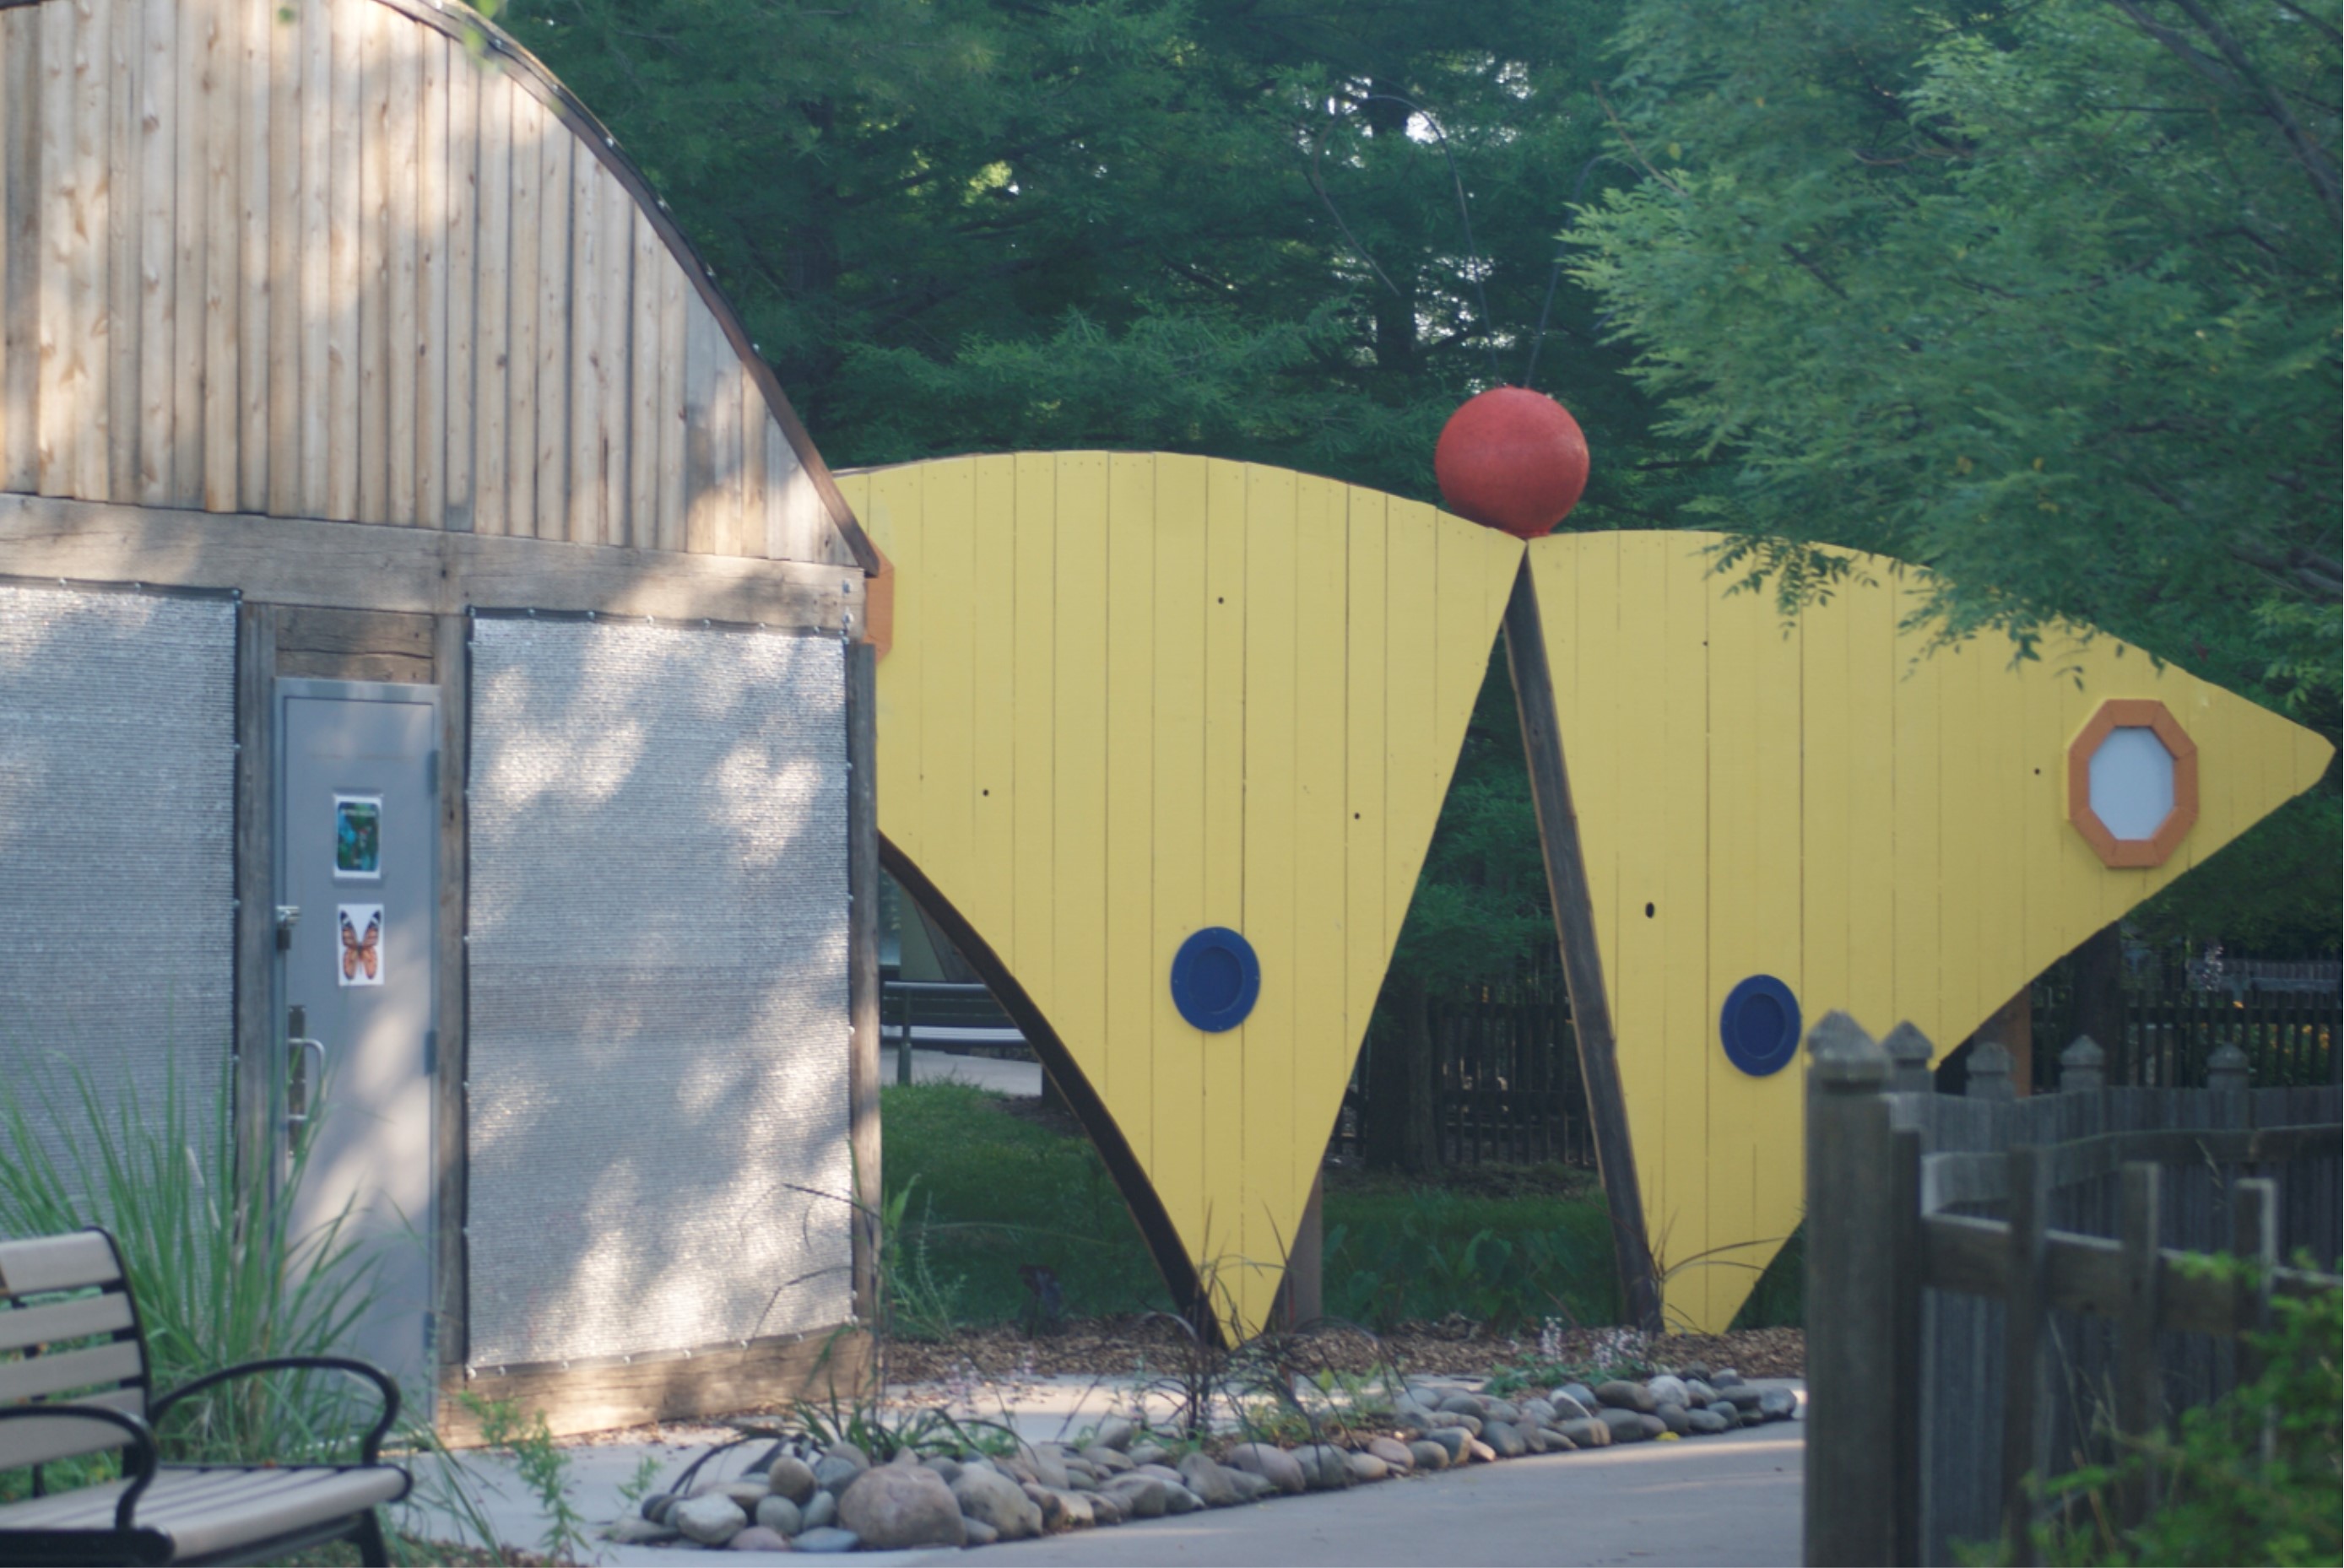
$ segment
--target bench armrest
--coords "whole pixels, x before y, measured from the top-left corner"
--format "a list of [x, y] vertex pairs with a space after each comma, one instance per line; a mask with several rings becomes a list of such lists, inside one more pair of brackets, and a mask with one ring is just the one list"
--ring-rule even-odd
[[154, 1480], [158, 1454], [151, 1425], [135, 1414], [98, 1406], [63, 1404], [22, 1404], [0, 1408], [0, 1422], [38, 1419], [70, 1419], [96, 1421], [120, 1427], [127, 1436], [125, 1472], [129, 1474], [135, 1463], [136, 1476], [116, 1503], [116, 1529], [126, 1532], [133, 1528], [132, 1514], [138, 1497]]
[[205, 1374], [150, 1402], [149, 1419], [159, 1427], [165, 1411], [175, 1402], [194, 1392], [231, 1379], [275, 1370], [299, 1369], [338, 1370], [372, 1380], [382, 1396], [382, 1412], [361, 1444], [361, 1461], [369, 1466], [379, 1462], [381, 1442], [396, 1422], [401, 1404], [397, 1384], [387, 1373], [369, 1362], [349, 1358], [320, 1356], [288, 1356], [256, 1360]]

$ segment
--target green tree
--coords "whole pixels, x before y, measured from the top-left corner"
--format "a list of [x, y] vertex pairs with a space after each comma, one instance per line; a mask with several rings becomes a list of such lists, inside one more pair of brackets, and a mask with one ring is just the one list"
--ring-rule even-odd
[[[1844, 566], [1815, 544], [1869, 549], [1929, 567], [1948, 638], [2005, 633], [2018, 658], [2061, 658], [2061, 619], [2089, 624], [2337, 735], [2339, 688], [2338, 35], [2332, 10], [2198, 0], [2069, 0], [1884, 6], [1864, 0], [1642, 0], [1627, 13], [1618, 82], [1621, 146], [1644, 176], [1583, 214], [1578, 270], [1636, 357], [1633, 376], [1666, 409], [1654, 432], [1682, 458], [1714, 462], [1686, 518], [1735, 536], [1723, 565], [1776, 589], [1787, 608], [1830, 592]], [[2335, 946], [2339, 849], [2333, 771], [2325, 790], [2167, 891], [2151, 920], [2212, 938], [2225, 918], [2282, 947]], [[2282, 930], [2249, 912], [2274, 883], [2302, 890], [2313, 926]]]

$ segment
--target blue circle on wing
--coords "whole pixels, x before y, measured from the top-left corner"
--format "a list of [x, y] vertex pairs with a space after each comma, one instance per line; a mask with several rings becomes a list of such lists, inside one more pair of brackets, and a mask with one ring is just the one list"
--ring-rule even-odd
[[1749, 976], [1733, 989], [1720, 1011], [1720, 1031], [1725, 1053], [1735, 1066], [1751, 1076], [1764, 1077], [1779, 1071], [1794, 1060], [1803, 1021], [1797, 1000], [1786, 984], [1769, 974]]
[[1177, 1010], [1189, 1024], [1207, 1032], [1223, 1032], [1241, 1023], [1253, 1009], [1258, 995], [1261, 970], [1254, 950], [1239, 932], [1221, 926], [1200, 930], [1185, 940], [1172, 961], [1170, 989]]

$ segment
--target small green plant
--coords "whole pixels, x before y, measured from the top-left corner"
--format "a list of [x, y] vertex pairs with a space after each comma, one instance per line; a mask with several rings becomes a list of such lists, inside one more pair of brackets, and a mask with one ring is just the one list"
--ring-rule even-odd
[[630, 1509], [636, 1506], [655, 1489], [663, 1466], [656, 1455], [645, 1454], [640, 1458], [633, 1474], [620, 1484], [619, 1490], [621, 1500]]
[[881, 1266], [886, 1285], [886, 1332], [905, 1339], [932, 1342], [948, 1339], [956, 1327], [965, 1276], [940, 1276], [931, 1258], [930, 1235], [936, 1229], [932, 1199], [923, 1203], [922, 1221], [913, 1226], [905, 1216], [919, 1179], [915, 1173], [902, 1188], [884, 1200], [881, 1217]]
[[[2260, 1374], [2210, 1406], [2183, 1412], [2176, 1431], [2130, 1443], [2108, 1461], [2056, 1477], [2041, 1488], [2051, 1516], [2035, 1529], [2036, 1557], [2048, 1564], [2272, 1564], [2278, 1568], [2338, 1563], [2344, 1548], [2344, 1382], [2339, 1382], [2339, 1342], [2344, 1342], [2344, 1294], [2331, 1289], [2306, 1297], [2274, 1300], [2275, 1330], [2248, 1339], [2266, 1360]], [[2258, 1271], [2251, 1261], [2219, 1256], [2193, 1260], [2187, 1267], [2250, 1283]], [[2122, 1522], [2117, 1499], [2144, 1490], [2160, 1499], [2157, 1507], [2135, 1525]], [[1964, 1561], [1986, 1564], [2008, 1560], [1998, 1545], [1963, 1548]]]
[[522, 1484], [534, 1495], [549, 1523], [540, 1543], [545, 1557], [555, 1562], [572, 1562], [591, 1550], [583, 1518], [570, 1497], [569, 1455], [555, 1443], [542, 1411], [532, 1411], [525, 1416], [512, 1402], [489, 1399], [469, 1392], [459, 1392], [457, 1399], [479, 1423], [483, 1445], [510, 1458]]

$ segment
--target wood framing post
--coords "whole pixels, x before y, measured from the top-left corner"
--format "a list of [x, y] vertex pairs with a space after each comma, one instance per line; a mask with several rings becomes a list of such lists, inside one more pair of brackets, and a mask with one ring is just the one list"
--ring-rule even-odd
[[436, 1233], [433, 1333], [439, 1368], [460, 1374], [469, 1354], [468, 1148], [469, 976], [468, 971], [469, 870], [470, 614], [438, 615], [432, 623], [434, 674], [440, 694], [440, 738], [438, 767], [439, 872], [435, 966], [435, 1052], [431, 1084]]
[[1315, 1179], [1288, 1253], [1286, 1277], [1288, 1322], [1290, 1327], [1310, 1323], [1324, 1316], [1323, 1290], [1323, 1173]]
[[1917, 1173], [1900, 1181], [1893, 1169], [1899, 1149], [1885, 1091], [1891, 1067], [1887, 1054], [1844, 1013], [1834, 1011], [1810, 1034], [1806, 1142], [1808, 1405], [1804, 1490], [1804, 1562], [1816, 1566], [1898, 1563], [1900, 1541], [1915, 1533], [1899, 1529], [1900, 1465], [1897, 1330], [1909, 1315], [1898, 1302], [1897, 1261], [1910, 1248], [1899, 1242], [1899, 1198], [1917, 1195]]
[[272, 606], [243, 602], [237, 609], [234, 870], [235, 888], [233, 1130], [241, 1201], [266, 1198], [273, 1185], [275, 1065], [281, 1030], [275, 1008], [274, 719], [277, 618]]
[[849, 1101], [854, 1210], [852, 1258], [854, 1312], [864, 1323], [875, 1326], [880, 1322], [879, 1223], [884, 1199], [880, 1108], [879, 850], [875, 767], [875, 653], [867, 642], [850, 642], [845, 648], [848, 789], [849, 980], [850, 1035]]
[[2008, 1150], [2008, 1251], [2005, 1266], [2005, 1383], [2001, 1470], [2003, 1518], [2008, 1562], [2025, 1568], [2037, 1561], [2033, 1535], [2035, 1507], [2028, 1479], [2043, 1475], [2048, 1412], [2045, 1396], [2048, 1304], [2047, 1220], [2051, 1190], [2049, 1160], [2033, 1145]]
[[1527, 557], [1514, 582], [1503, 625], [1549, 888], [1601, 1175], [1612, 1221], [1618, 1271], [1629, 1322], [1647, 1332], [1662, 1332], [1660, 1292], [1647, 1232], [1616, 1058], [1616, 1043], [1595, 933], [1585, 866], [1560, 736], [1554, 692]]

